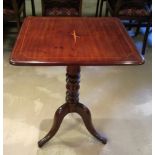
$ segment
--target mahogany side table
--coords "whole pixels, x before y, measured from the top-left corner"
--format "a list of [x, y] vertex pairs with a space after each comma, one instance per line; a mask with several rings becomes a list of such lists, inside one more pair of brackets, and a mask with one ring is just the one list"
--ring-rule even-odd
[[102, 18], [89, 17], [27, 17], [24, 22], [18, 36], [10, 58], [10, 63], [13, 65], [20, 65], [51, 66], [67, 66], [66, 81], [67, 82], [66, 87], [66, 102], [60, 107], [57, 110], [54, 117], [54, 122], [52, 127], [48, 134], [42, 139], [38, 142], [38, 146], [41, 147], [55, 135], [59, 128], [62, 121], [65, 116], [69, 113], [75, 112], [79, 114], [82, 118], [86, 127], [91, 134], [104, 144], [106, 144], [107, 140], [106, 138], [101, 136], [95, 129], [92, 123], [90, 110], [86, 106], [79, 102], [80, 74], [80, 66], [89, 66], [124, 65], [137, 65], [145, 63], [143, 59], [139, 54], [135, 47], [133, 42], [127, 33], [124, 27], [119, 20], [119, 19], [111, 17], [100, 17]]

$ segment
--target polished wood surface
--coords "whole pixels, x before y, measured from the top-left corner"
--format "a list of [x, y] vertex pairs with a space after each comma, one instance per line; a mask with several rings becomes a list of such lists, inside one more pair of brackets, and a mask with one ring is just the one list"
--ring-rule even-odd
[[124, 27], [121, 23], [119, 19], [111, 17], [101, 17], [99, 18], [93, 17], [37, 17], [29, 17], [25, 19], [15, 45], [10, 58], [10, 63], [14, 65], [65, 65], [113, 65], [136, 64], [142, 64], [144, 61], [138, 52], [133, 42], [127, 33]]

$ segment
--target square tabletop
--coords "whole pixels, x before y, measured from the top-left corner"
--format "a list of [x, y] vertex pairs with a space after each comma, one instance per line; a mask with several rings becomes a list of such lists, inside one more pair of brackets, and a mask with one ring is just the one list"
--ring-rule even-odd
[[24, 21], [18, 36], [10, 58], [10, 63], [14, 65], [47, 65], [51, 66], [64, 65], [100, 65], [114, 65], [137, 64], [141, 64], [145, 62], [138, 52], [131, 38], [129, 37], [127, 32], [122, 24], [119, 19], [111, 17], [27, 17]]

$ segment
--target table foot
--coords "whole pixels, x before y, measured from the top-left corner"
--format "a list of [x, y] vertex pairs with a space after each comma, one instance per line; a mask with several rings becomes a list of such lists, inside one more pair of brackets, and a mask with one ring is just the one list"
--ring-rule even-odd
[[69, 110], [67, 105], [65, 104], [63, 105], [57, 109], [57, 111], [55, 112], [53, 125], [51, 129], [50, 130], [47, 135], [38, 142], [38, 146], [41, 147], [53, 137], [57, 132], [60, 126], [62, 121], [66, 114], [70, 113], [69, 112], [68, 110]]
[[95, 129], [92, 123], [91, 114], [88, 108], [84, 105], [80, 103], [79, 103], [76, 109], [76, 112], [81, 116], [88, 131], [96, 138], [104, 144], [108, 143], [107, 142], [107, 139], [99, 134]]
[[106, 138], [101, 136], [95, 129], [92, 123], [91, 116], [91, 114], [88, 108], [82, 104], [80, 103], [73, 104], [69, 103], [66, 103], [64, 104], [60, 107], [57, 110], [54, 117], [54, 121], [53, 125], [51, 129], [45, 137], [38, 142], [38, 146], [41, 147], [53, 137], [57, 132], [59, 128], [64, 117], [69, 113], [73, 113], [73, 112], [77, 113], [81, 116], [88, 131], [96, 138], [104, 144], [108, 143]]

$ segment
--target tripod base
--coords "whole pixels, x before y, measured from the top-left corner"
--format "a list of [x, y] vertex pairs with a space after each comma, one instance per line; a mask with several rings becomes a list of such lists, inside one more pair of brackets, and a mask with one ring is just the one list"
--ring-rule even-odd
[[95, 137], [104, 144], [106, 144], [107, 140], [106, 138], [99, 135], [93, 126], [91, 118], [91, 114], [88, 108], [79, 102], [79, 97], [80, 79], [80, 66], [69, 66], [67, 67], [66, 82], [67, 82], [66, 87], [67, 91], [66, 92], [66, 103], [64, 104], [60, 107], [57, 110], [54, 117], [54, 122], [52, 127], [48, 134], [42, 139], [38, 142], [38, 146], [41, 147], [55, 135], [59, 128], [63, 119], [68, 113], [72, 113], [75, 112], [79, 114], [82, 118], [85, 125], [88, 131]]
[[103, 137], [97, 133], [97, 132], [93, 126], [91, 118], [91, 114], [88, 108], [82, 104], [80, 103], [74, 104], [70, 104], [66, 103], [64, 104], [60, 107], [57, 110], [54, 117], [54, 122], [52, 127], [48, 134], [42, 139], [38, 142], [38, 146], [41, 147], [53, 137], [57, 132], [59, 128], [64, 117], [69, 113], [75, 112], [79, 114], [82, 118], [85, 125], [88, 131], [96, 138], [104, 144], [108, 143], [107, 142], [107, 139], [104, 137]]

